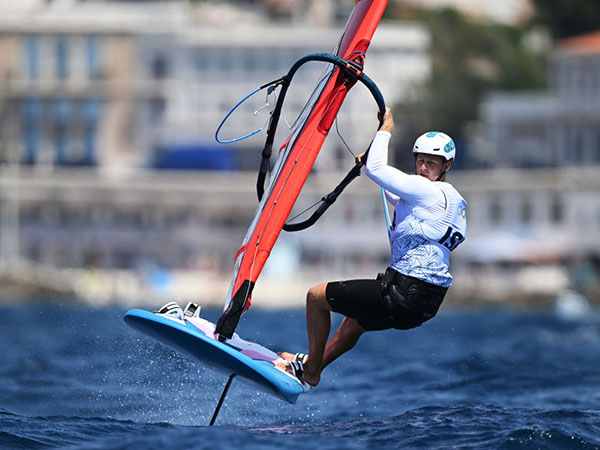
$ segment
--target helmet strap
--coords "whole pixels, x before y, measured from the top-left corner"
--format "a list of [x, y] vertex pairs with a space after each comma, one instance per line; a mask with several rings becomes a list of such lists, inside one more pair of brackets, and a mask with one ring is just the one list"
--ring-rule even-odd
[[[448, 170], [444, 170], [439, 176], [436, 181], [441, 181], [442, 178], [448, 173], [449, 169]], [[448, 162], [448, 161], [453, 162], [453, 159], [446, 161], [443, 163], [445, 167]]]

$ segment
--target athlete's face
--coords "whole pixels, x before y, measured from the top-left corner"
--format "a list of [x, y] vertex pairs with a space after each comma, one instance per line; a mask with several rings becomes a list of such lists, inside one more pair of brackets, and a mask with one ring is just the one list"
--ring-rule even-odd
[[432, 181], [437, 181], [441, 174], [449, 168], [449, 164], [443, 157], [439, 156], [417, 153], [415, 156], [416, 174], [424, 177]]

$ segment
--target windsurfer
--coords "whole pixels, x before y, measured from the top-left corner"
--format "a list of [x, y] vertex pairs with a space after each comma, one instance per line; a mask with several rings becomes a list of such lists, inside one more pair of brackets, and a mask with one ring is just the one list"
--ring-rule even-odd
[[[309, 354], [278, 353], [284, 361], [276, 362], [277, 367], [299, 378], [304, 383], [314, 387], [319, 383], [322, 370], [340, 356], [351, 349], [365, 331], [415, 328], [435, 316], [452, 281], [449, 271], [449, 254], [464, 240], [466, 232], [466, 202], [446, 180], [446, 175], [453, 163], [456, 149], [453, 140], [442, 132], [427, 132], [416, 140], [412, 151], [415, 157], [416, 175], [409, 175], [387, 164], [388, 145], [395, 127], [391, 111], [388, 107], [381, 127], [372, 143], [366, 164], [366, 175], [386, 190], [386, 198], [394, 207], [394, 220], [390, 231], [391, 262], [386, 271], [375, 279], [350, 280], [321, 283], [307, 291], [306, 316]], [[327, 341], [331, 326], [330, 311], [345, 315], [344, 320], [331, 339]], [[357, 162], [362, 164], [362, 154], [357, 157]]]

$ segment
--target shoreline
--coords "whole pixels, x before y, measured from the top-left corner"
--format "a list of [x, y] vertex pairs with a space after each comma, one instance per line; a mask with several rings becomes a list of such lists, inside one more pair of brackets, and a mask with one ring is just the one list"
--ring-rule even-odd
[[[193, 301], [207, 308], [223, 308], [224, 299], [215, 294], [219, 292], [225, 292], [230, 280], [223, 278], [207, 284], [199, 279], [195, 296], [193, 284], [184, 289], [180, 286], [171, 291], [166, 287], [160, 290], [141, 290], [130, 295], [119, 295], [113, 291], [111, 296], [105, 291], [103, 296], [98, 290], [90, 290], [86, 293], [72, 288], [59, 289], [34, 283], [0, 277], [0, 306], [21, 303], [37, 303], [85, 305], [96, 307], [118, 305], [126, 308], [145, 307], [157, 307], [172, 300], [184, 305], [189, 301]], [[588, 297], [571, 290], [565, 290], [554, 293], [534, 293], [516, 292], [511, 296], [494, 293], [485, 295], [481, 292], [469, 292], [454, 286], [449, 290], [441, 308], [449, 310], [466, 309], [472, 310], [502, 308], [525, 310], [551, 309], [557, 307], [562, 301], [575, 305], [583, 304], [593, 308], [600, 308], [600, 303], [596, 297]], [[268, 279], [258, 283], [254, 292], [252, 307], [269, 310], [278, 309], [284, 310], [304, 308], [304, 294], [311, 284], [311, 280], [275, 281]]]

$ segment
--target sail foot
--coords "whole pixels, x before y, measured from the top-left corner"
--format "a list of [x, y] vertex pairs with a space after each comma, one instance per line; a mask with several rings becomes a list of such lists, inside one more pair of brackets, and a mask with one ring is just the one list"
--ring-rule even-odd
[[218, 320], [215, 331], [219, 336], [219, 340], [222, 342], [232, 337], [242, 314], [247, 308], [247, 304], [249, 303], [251, 294], [255, 284], [249, 280], [245, 280], [235, 293], [226, 309]]

